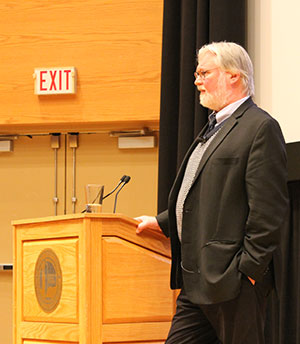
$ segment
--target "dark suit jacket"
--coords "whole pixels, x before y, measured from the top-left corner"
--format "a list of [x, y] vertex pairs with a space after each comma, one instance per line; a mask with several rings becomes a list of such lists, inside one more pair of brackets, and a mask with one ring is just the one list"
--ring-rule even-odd
[[183, 287], [190, 300], [197, 304], [208, 304], [221, 302], [235, 298], [239, 293], [242, 276], [249, 276], [258, 282], [262, 281], [279, 241], [280, 228], [287, 213], [288, 200], [285, 143], [278, 123], [268, 114], [254, 104], [250, 97], [230, 117], [207, 148], [201, 161], [194, 181], [185, 201], [183, 212], [182, 243], [178, 240], [175, 212], [176, 201], [189, 156], [197, 144], [197, 138], [191, 146], [184, 159], [170, 193], [169, 198], [168, 210], [158, 215], [157, 219], [166, 236], [170, 236], [172, 253], [171, 288], [175, 289]]

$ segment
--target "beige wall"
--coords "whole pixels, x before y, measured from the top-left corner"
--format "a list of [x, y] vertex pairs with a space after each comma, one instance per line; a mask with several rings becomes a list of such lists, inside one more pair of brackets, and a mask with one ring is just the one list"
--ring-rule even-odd
[[[157, 148], [147, 149], [135, 149], [119, 150], [117, 146], [117, 138], [113, 138], [106, 134], [79, 134], [79, 146], [76, 151], [76, 195], [78, 199], [76, 207], [76, 212], [83, 210], [85, 206], [84, 186], [88, 183], [101, 183], [105, 185], [105, 193], [109, 192], [124, 174], [131, 175], [131, 180], [120, 193], [118, 198], [117, 211], [133, 217], [142, 214], [156, 214], [157, 190], [157, 171], [158, 159]], [[50, 135], [45, 136], [21, 137], [15, 141], [14, 153], [0, 153], [1, 220], [0, 263], [12, 263], [12, 233], [11, 220], [40, 217], [54, 215], [53, 197], [54, 193], [54, 152], [50, 145]], [[64, 134], [61, 138], [61, 147], [58, 152], [58, 214], [63, 214], [66, 207], [66, 213], [72, 213], [72, 184], [73, 178], [72, 151], [69, 147], [67, 137], [65, 146]], [[12, 274], [8, 272], [0, 272], [0, 299], [1, 303], [0, 314], [0, 339], [1, 344], [11, 343], [12, 321]], [[112, 212], [114, 197], [112, 196], [104, 201], [103, 212]]]
[[300, 59], [300, 50], [298, 42], [299, 27], [300, 27], [298, 15], [300, 8], [300, 3], [296, 0], [291, 0], [287, 2], [283, 2], [280, 0], [248, 0], [248, 42], [249, 52], [254, 62], [256, 83], [256, 94], [255, 101], [273, 115], [279, 122], [281, 126], [287, 142], [291, 142], [300, 141], [299, 121], [298, 104], [298, 100], [300, 73], [299, 63]]
[[13, 318], [12, 309], [13, 300], [12, 295], [12, 272], [2, 272], [0, 276], [0, 302], [1, 306], [0, 315], [1, 324], [0, 327], [1, 335], [0, 339], [3, 344], [12, 344], [12, 316]]

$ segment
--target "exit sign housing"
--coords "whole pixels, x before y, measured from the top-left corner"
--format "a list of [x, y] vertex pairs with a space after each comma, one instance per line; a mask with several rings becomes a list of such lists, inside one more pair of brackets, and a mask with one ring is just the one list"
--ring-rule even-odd
[[35, 94], [40, 95], [65, 94], [76, 94], [76, 67], [53, 67], [51, 68], [35, 68], [34, 70], [35, 90]]

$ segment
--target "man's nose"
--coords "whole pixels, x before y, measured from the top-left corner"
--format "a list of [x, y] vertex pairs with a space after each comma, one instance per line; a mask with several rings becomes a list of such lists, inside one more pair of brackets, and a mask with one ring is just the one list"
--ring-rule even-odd
[[202, 84], [203, 82], [201, 78], [197, 77], [194, 82], [195, 85], [197, 86]]

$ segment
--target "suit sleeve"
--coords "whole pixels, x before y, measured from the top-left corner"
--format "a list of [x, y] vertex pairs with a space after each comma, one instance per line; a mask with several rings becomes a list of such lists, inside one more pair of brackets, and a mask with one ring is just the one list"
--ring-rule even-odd
[[258, 281], [261, 279], [272, 258], [273, 253], [279, 243], [280, 233], [280, 229], [287, 213], [288, 204], [287, 183], [286, 153], [284, 140], [281, 131], [277, 122], [272, 119], [267, 119], [259, 129], [252, 144], [248, 159], [245, 177], [246, 188], [249, 208], [249, 212], [246, 224], [242, 251], [238, 269], [244, 274]]
[[168, 210], [165, 210], [156, 216], [156, 220], [157, 219], [159, 225], [166, 237], [169, 237], [168, 214]]

